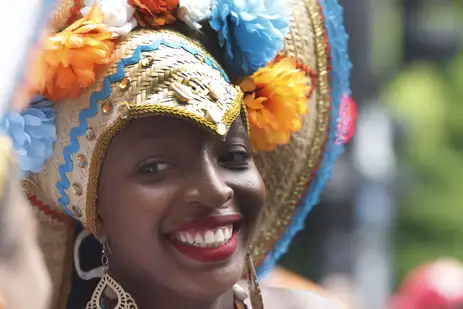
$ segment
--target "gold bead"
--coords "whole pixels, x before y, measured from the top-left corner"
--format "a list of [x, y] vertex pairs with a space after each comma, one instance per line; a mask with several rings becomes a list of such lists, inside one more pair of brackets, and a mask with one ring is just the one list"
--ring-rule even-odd
[[80, 209], [75, 205], [68, 205], [67, 207], [72, 213], [76, 218], [80, 218], [82, 217], [82, 213]]
[[226, 134], [227, 132], [227, 128], [225, 124], [221, 123], [220, 122], [217, 126], [217, 133], [222, 136]]
[[131, 83], [131, 79], [128, 77], [124, 77], [119, 84], [119, 88], [124, 91], [129, 89], [128, 88], [130, 87]]
[[81, 168], [84, 168], [88, 166], [88, 160], [86, 156], [82, 154], [81, 154], [77, 156], [77, 166]]
[[143, 68], [147, 68], [151, 66], [152, 65], [154, 60], [151, 56], [146, 56], [148, 57], [145, 57], [140, 61], [141, 65]]
[[85, 135], [88, 141], [92, 141], [96, 138], [96, 134], [94, 130], [92, 128], [88, 128], [86, 131]]
[[107, 114], [111, 112], [113, 107], [112, 108], [112, 103], [108, 102], [104, 102], [106, 103], [103, 103], [102, 108], [101, 106], [103, 114]]
[[78, 196], [81, 196], [83, 193], [83, 189], [81, 185], [77, 183], [73, 183], [75, 184], [72, 184], [72, 189], [74, 194]]

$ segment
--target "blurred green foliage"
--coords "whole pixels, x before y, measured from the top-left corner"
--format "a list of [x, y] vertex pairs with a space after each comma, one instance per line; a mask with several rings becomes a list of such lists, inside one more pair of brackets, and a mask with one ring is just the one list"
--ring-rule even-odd
[[409, 270], [426, 261], [444, 256], [456, 257], [463, 260], [463, 185], [459, 178], [463, 176], [463, 52], [443, 65], [429, 62], [414, 63], [403, 70], [385, 89], [385, 98], [396, 115], [407, 126], [408, 136], [401, 153], [403, 161], [413, 171], [406, 197], [400, 201], [396, 234], [396, 262], [397, 278], [399, 282]]

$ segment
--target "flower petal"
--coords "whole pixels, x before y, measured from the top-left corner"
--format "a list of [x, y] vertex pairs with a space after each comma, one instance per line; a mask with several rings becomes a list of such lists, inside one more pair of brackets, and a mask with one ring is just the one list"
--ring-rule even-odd
[[13, 142], [14, 151], [17, 156], [22, 171], [23, 176], [27, 176], [29, 172], [38, 172], [42, 169], [45, 162], [52, 156], [53, 150], [53, 144], [56, 140], [56, 128], [54, 124], [54, 111], [52, 107], [52, 102], [48, 101], [43, 98], [34, 97], [31, 105], [20, 113], [16, 112], [12, 112], [6, 115], [0, 127], [5, 130], [11, 138]]
[[93, 82], [96, 71], [102, 67], [97, 64], [109, 64], [111, 60], [111, 56], [113, 49], [113, 33], [109, 27], [102, 23], [104, 18], [100, 5], [96, 0], [87, 15], [75, 22], [69, 27], [49, 38], [46, 43], [42, 56], [42, 60], [44, 67], [40, 90], [42, 95], [53, 100], [58, 100], [77, 97], [83, 89], [87, 87]]
[[299, 131], [302, 127], [302, 115], [306, 114], [308, 110], [308, 101], [307, 94], [310, 93], [310, 81], [308, 76], [297, 68], [297, 64], [293, 59], [287, 58], [283, 58], [271, 62], [264, 68], [260, 69], [244, 80], [244, 90], [250, 85], [256, 85], [256, 89], [252, 92], [248, 92], [244, 99], [244, 103], [248, 111], [251, 136], [251, 143], [255, 151], [264, 150], [271, 150], [280, 144], [284, 144], [289, 141], [291, 133]]
[[210, 22], [211, 27], [219, 33], [219, 42], [222, 47], [226, 46], [226, 62], [232, 72], [237, 75], [250, 75], [260, 68], [264, 66], [276, 57], [278, 51], [282, 49], [284, 39], [289, 30], [289, 16], [285, 2], [276, 0], [229, 0], [227, 1], [216, 1], [213, 6], [212, 11], [212, 18]]

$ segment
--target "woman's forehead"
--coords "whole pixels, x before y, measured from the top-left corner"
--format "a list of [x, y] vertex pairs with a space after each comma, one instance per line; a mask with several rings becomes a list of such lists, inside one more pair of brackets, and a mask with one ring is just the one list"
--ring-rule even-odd
[[[166, 116], [156, 116], [152, 117], [142, 118], [132, 120], [127, 126], [115, 139], [118, 139], [130, 141], [135, 141], [154, 139], [167, 139], [171, 138], [176, 139], [188, 139], [192, 138], [208, 140], [212, 139], [223, 140], [209, 130], [192, 121]], [[231, 124], [226, 138], [240, 138], [248, 140], [247, 131], [240, 117], [239, 117]]]

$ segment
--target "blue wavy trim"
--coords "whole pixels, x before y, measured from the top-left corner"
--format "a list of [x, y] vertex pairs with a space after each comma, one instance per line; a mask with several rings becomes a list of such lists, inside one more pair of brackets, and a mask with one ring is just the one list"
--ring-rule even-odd
[[329, 137], [326, 145], [322, 161], [314, 179], [308, 189], [286, 230], [274, 247], [268, 254], [262, 263], [257, 269], [258, 276], [263, 277], [274, 265], [282, 255], [286, 253], [288, 247], [296, 233], [303, 229], [306, 216], [319, 201], [319, 196], [324, 187], [331, 177], [331, 172], [337, 158], [343, 153], [344, 147], [335, 143], [337, 135], [337, 123], [342, 96], [346, 93], [350, 95], [349, 77], [351, 66], [348, 56], [347, 47], [348, 36], [343, 25], [342, 9], [337, 0], [320, 0], [325, 21], [325, 25], [331, 50], [331, 62], [332, 66], [331, 79], [331, 97], [332, 101]]
[[[200, 54], [196, 48], [177, 42], [170, 42], [162, 40], [158, 40], [151, 44], [138, 46], [134, 51], [131, 57], [120, 60], [117, 66], [117, 72], [105, 78], [103, 82], [103, 87], [101, 91], [92, 93], [90, 97], [90, 106], [82, 110], [79, 114], [79, 125], [71, 129], [69, 134], [70, 140], [70, 144], [63, 148], [63, 155], [64, 163], [59, 166], [58, 169], [60, 176], [60, 181], [55, 185], [60, 195], [58, 203], [68, 215], [73, 216], [72, 212], [67, 207], [70, 202], [66, 191], [71, 185], [67, 177], [67, 173], [71, 172], [74, 166], [72, 161], [71, 156], [79, 151], [80, 146], [77, 138], [84, 135], [88, 128], [87, 119], [94, 117], [98, 112], [98, 101], [106, 99], [110, 96], [112, 91], [111, 84], [122, 80], [125, 76], [124, 68], [129, 65], [133, 65], [139, 62], [141, 57], [141, 53], [151, 51], [158, 49], [160, 45], [175, 49], [181, 48], [193, 55]], [[228, 77], [223, 70], [214, 63], [211, 59], [206, 57], [204, 62], [219, 72], [227, 82], [230, 82]]]

